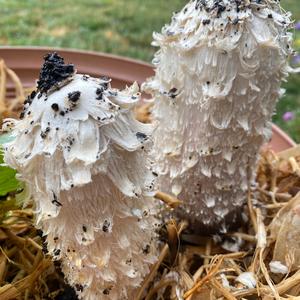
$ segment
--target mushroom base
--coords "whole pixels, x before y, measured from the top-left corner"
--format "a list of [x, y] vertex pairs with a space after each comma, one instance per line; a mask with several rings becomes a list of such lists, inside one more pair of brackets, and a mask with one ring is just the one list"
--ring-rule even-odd
[[205, 215], [210, 218], [211, 222], [210, 220], [209, 225], [200, 218], [190, 217], [192, 216], [188, 215], [182, 210], [175, 211], [176, 215], [179, 219], [187, 220], [189, 224], [188, 231], [189, 233], [203, 235], [205, 236], [223, 234], [237, 229], [242, 226], [245, 222], [247, 218], [246, 214], [244, 214], [243, 205], [239, 206], [240, 207], [235, 207], [230, 211], [221, 219], [217, 219], [213, 211], [207, 210]]

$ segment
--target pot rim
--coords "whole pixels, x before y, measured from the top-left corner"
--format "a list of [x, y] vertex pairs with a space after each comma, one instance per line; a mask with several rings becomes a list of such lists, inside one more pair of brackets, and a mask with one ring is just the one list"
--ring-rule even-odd
[[153, 65], [142, 60], [114, 54], [107, 53], [99, 51], [80, 49], [72, 48], [45, 46], [39, 46], [29, 45], [19, 46], [11, 45], [13, 46], [6, 45], [4, 46], [0, 46], [0, 50], [14, 50], [12, 49], [21, 50], [41, 50], [46, 51], [46, 52], [50, 50], [57, 51], [61, 51], [68, 52], [76, 54], [76, 53], [81, 54], [89, 54], [91, 55], [104, 57], [124, 61], [131, 63], [143, 65], [143, 66], [152, 68], [153, 70]]

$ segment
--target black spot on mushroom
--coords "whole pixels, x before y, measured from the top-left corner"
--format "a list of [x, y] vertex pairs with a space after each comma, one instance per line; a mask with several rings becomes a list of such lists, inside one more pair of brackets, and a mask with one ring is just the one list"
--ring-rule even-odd
[[24, 105], [29, 104], [27, 105], [31, 105], [32, 101], [31, 97], [29, 95], [24, 102]]
[[101, 83], [101, 86], [106, 90], [108, 88], [108, 84], [110, 80], [110, 78], [106, 76], [102, 76], [101, 78], [100, 76], [100, 80], [105, 81]]
[[75, 138], [71, 136], [69, 136], [68, 135], [67, 140], [69, 144], [69, 146], [72, 146], [74, 144], [75, 140]]
[[148, 243], [144, 248], [143, 246], [143, 250], [142, 248], [144, 254], [149, 254], [150, 252], [150, 246]]
[[75, 103], [80, 99], [81, 93], [80, 91], [75, 91], [73, 92], [68, 94], [68, 98], [70, 101]]
[[103, 232], [105, 232], [105, 233], [109, 231], [110, 223], [109, 221], [105, 220], [102, 227]]
[[110, 96], [117, 97], [118, 95], [118, 93], [114, 91], [109, 91]]
[[48, 252], [47, 246], [47, 242], [43, 242], [42, 247], [42, 252], [45, 254], [49, 253]]
[[110, 293], [110, 289], [106, 288], [108, 289], [104, 289], [103, 292], [104, 295], [109, 295]]
[[90, 76], [85, 74], [85, 75], [82, 76], [82, 78], [85, 82], [86, 81], [88, 80]]
[[61, 251], [60, 249], [54, 249], [53, 253], [55, 257], [56, 256], [59, 256]]
[[75, 287], [76, 291], [81, 292], [83, 292], [84, 288], [83, 285], [80, 284], [76, 284]]
[[53, 200], [51, 201], [53, 205], [54, 204], [58, 207], [63, 205], [59, 202], [57, 197], [55, 193], [53, 192], [52, 191], [53, 195]]
[[137, 139], [141, 141], [143, 141], [147, 139], [149, 137], [147, 135], [141, 132], [137, 132], [136, 135]]
[[35, 90], [31, 92], [30, 97], [32, 99], [34, 99], [36, 97], [37, 93]]
[[45, 139], [46, 138], [48, 133], [49, 133], [50, 129], [50, 127], [47, 127], [44, 132], [43, 130], [40, 135], [42, 139]]
[[103, 291], [104, 296], [105, 295], [109, 295], [111, 290], [113, 289], [113, 288], [112, 284], [111, 286], [109, 286], [105, 289]]
[[175, 88], [170, 89], [168, 93], [168, 96], [173, 99], [175, 99], [177, 96], [178, 95], [177, 90], [178, 92], [177, 88], [173, 87]]
[[19, 117], [21, 119], [23, 119], [25, 115], [25, 114], [24, 110], [23, 113], [22, 111]]
[[56, 113], [59, 109], [59, 107], [57, 103], [53, 103], [51, 106], [51, 107]]
[[98, 88], [96, 89], [96, 93], [97, 97], [96, 98], [97, 100], [101, 100], [102, 99], [104, 90], [103, 87]]

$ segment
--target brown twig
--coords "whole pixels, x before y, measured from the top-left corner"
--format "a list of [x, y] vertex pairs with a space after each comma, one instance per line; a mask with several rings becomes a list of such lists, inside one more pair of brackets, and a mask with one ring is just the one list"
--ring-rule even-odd
[[166, 204], [171, 208], [174, 209], [178, 207], [178, 206], [182, 204], [182, 201], [181, 201], [174, 197], [168, 194], [159, 191], [155, 194], [155, 198], [156, 198], [162, 201]]

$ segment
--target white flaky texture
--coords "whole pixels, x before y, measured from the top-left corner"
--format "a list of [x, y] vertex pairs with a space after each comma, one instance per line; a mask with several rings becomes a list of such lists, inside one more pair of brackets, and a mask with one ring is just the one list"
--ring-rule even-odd
[[187, 217], [195, 230], [206, 231], [225, 231], [241, 219], [241, 208], [246, 198], [246, 191], [254, 176], [260, 147], [271, 138], [271, 120], [277, 100], [284, 93], [280, 88], [281, 83], [290, 70], [287, 60], [292, 51], [291, 47], [292, 37], [288, 30], [290, 23], [289, 15], [282, 11], [277, 1], [264, 0], [199, 0], [189, 2], [181, 11], [173, 16], [171, 24], [164, 27], [161, 34], [155, 33], [153, 45], [160, 47], [153, 61], [156, 68], [156, 75], [145, 83], [144, 90], [152, 94], [154, 99], [153, 117], [158, 121], [158, 126], [154, 134], [155, 152], [158, 170], [161, 175], [160, 189], [171, 192], [186, 202], [179, 212], [180, 216]]
[[62, 269], [69, 283], [75, 287], [80, 298], [88, 300], [103, 299], [132, 299], [134, 291], [140, 284], [157, 257], [155, 227], [157, 226], [155, 202], [152, 198], [154, 185], [154, 177], [148, 163], [151, 126], [142, 124], [134, 119], [132, 110], [140, 97], [137, 84], [122, 91], [112, 89], [108, 79], [97, 79], [78, 74], [74, 75], [56, 89], [43, 93], [34, 94], [25, 106], [22, 120], [5, 120], [5, 129], [10, 128], [15, 139], [5, 147], [5, 162], [10, 166], [17, 169], [22, 179], [30, 185], [36, 205], [37, 223], [47, 237], [48, 252], [62, 262]]

